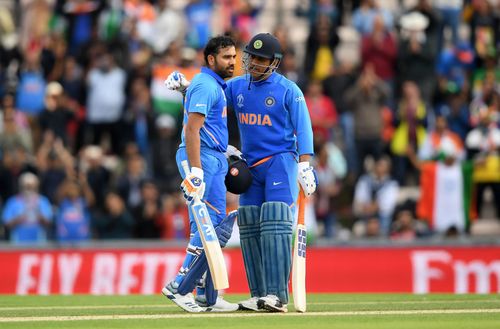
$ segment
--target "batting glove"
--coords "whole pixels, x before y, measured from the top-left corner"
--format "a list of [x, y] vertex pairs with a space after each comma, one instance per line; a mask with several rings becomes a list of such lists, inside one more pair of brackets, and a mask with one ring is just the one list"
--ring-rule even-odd
[[173, 71], [167, 78], [164, 82], [167, 88], [174, 91], [178, 91], [184, 94], [189, 86], [190, 85], [190, 81], [185, 78], [184, 74], [181, 73], [177, 71]]
[[231, 145], [228, 145], [225, 153], [224, 153], [227, 159], [234, 157], [238, 158], [240, 160], [246, 161], [243, 156], [242, 152], [240, 151], [235, 147]]
[[181, 184], [181, 190], [183, 191], [183, 195], [186, 201], [190, 203], [197, 194], [200, 199], [202, 199], [205, 191], [205, 183], [203, 180], [204, 174], [202, 168], [192, 167], [190, 172], [185, 178]]
[[304, 193], [307, 198], [314, 193], [316, 189], [317, 185], [317, 179], [316, 174], [313, 167], [306, 160], [305, 162], [299, 162], [298, 167], [298, 179]]

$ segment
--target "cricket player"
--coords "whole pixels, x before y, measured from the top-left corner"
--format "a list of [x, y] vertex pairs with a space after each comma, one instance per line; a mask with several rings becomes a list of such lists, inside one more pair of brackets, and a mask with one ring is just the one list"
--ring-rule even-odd
[[296, 84], [275, 72], [283, 58], [280, 44], [276, 37], [268, 33], [261, 33], [254, 36], [244, 49], [243, 63], [246, 74], [228, 81], [228, 86], [225, 91], [229, 108], [233, 109], [237, 117], [241, 141], [242, 152], [247, 161], [253, 176], [252, 184], [248, 190], [240, 196], [240, 204], [238, 212], [238, 222], [240, 233], [240, 240], [251, 298], [240, 303], [241, 308], [254, 311], [265, 310], [273, 312], [287, 312], [288, 294], [288, 285], [291, 268], [293, 212], [299, 192], [299, 182], [306, 196], [310, 196], [316, 189], [316, 177], [313, 169], [309, 162], [313, 152], [313, 136], [310, 118], [303, 94]]
[[[226, 190], [224, 182], [228, 167], [225, 153], [228, 142], [227, 119], [227, 103], [224, 90], [227, 86], [224, 79], [233, 76], [236, 53], [234, 41], [225, 35], [211, 38], [203, 51], [206, 64], [190, 83], [179, 72], [173, 72], [165, 82], [167, 88], [185, 92], [184, 107], [184, 117], [181, 143], [176, 155], [176, 160], [180, 173], [184, 179], [181, 185], [185, 200], [189, 202], [197, 194], [206, 204], [221, 245], [225, 245], [231, 234], [236, 212], [226, 217]], [[175, 279], [163, 288], [162, 293], [183, 309], [189, 312], [216, 311], [234, 311], [238, 309], [238, 304], [231, 304], [219, 297], [214, 289], [203, 252], [203, 245], [193, 217], [190, 212], [190, 223], [191, 235], [185, 259]], [[190, 173], [186, 176], [180, 163], [184, 160], [188, 160]], [[191, 292], [197, 287], [196, 300]]]
[[291, 268], [293, 211], [298, 196], [299, 184], [307, 197], [315, 192], [317, 181], [315, 173], [309, 162], [313, 152], [313, 138], [311, 122], [303, 94], [296, 84], [275, 72], [282, 60], [282, 51], [278, 39], [269, 33], [261, 33], [253, 37], [245, 48], [243, 62], [246, 75], [228, 80], [225, 92], [228, 106], [234, 110], [237, 117], [242, 147], [241, 151], [249, 166], [252, 174], [252, 182], [248, 190], [240, 195], [240, 206], [238, 210], [238, 222], [240, 233], [240, 240], [251, 298], [240, 303], [240, 309], [258, 311], [287, 312], [288, 296], [288, 284]]

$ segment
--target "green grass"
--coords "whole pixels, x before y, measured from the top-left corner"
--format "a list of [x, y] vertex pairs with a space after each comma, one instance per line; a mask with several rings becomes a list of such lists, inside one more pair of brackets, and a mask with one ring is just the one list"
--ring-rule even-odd
[[[279, 314], [244, 312], [221, 314], [210, 313], [200, 314], [188, 314], [160, 295], [152, 296], [88, 296], [84, 295], [66, 296], [0, 296], [0, 328], [130, 328], [246, 328], [250, 329], [263, 328], [304, 328], [313, 329], [320, 328], [377, 329], [387, 328], [410, 329], [416, 328], [455, 329], [476, 329], [500, 328], [500, 295], [461, 295], [443, 294], [421, 295], [399, 294], [308, 294], [308, 312], [304, 314], [295, 313], [291, 303], [288, 314]], [[234, 302], [248, 297], [241, 295], [227, 295], [226, 299]], [[59, 317], [70, 316], [62, 322]], [[104, 318], [92, 319], [93, 315]], [[14, 322], [21, 318], [24, 322]], [[120, 317], [113, 320], [113, 316]]]

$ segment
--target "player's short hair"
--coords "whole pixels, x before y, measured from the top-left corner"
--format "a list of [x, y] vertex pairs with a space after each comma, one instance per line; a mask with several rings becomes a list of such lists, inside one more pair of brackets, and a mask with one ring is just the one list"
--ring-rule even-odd
[[236, 45], [234, 41], [231, 37], [223, 35], [219, 36], [217, 36], [210, 39], [207, 43], [204, 50], [204, 57], [206, 65], [208, 65], [208, 56], [211, 55], [216, 56], [219, 52], [220, 50], [224, 48], [233, 46], [235, 47]]

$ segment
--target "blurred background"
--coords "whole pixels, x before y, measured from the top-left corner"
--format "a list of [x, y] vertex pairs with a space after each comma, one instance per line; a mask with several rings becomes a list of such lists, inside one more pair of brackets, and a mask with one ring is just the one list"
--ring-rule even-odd
[[[500, 72], [498, 51], [500, 44], [500, 1], [496, 0], [273, 0], [150, 0], [67, 1], [45, 0], [1, 1], [0, 6], [0, 236], [3, 246], [24, 244], [41, 245], [87, 244], [95, 240], [138, 239], [185, 242], [189, 234], [187, 209], [179, 192], [180, 177], [175, 162], [182, 117], [182, 96], [165, 88], [162, 82], [172, 70], [181, 70], [190, 80], [203, 64], [202, 49], [211, 35], [230, 34], [236, 41], [239, 53], [254, 33], [270, 31], [280, 39], [285, 55], [278, 71], [298, 84], [306, 96], [315, 135], [315, 165], [319, 178], [319, 188], [308, 204], [307, 217], [311, 244], [328, 245], [358, 241], [406, 242], [500, 237], [500, 115]], [[239, 146], [236, 122], [230, 115], [230, 143]], [[237, 208], [238, 197], [228, 194], [228, 210]], [[238, 64], [237, 75], [243, 73]]]

